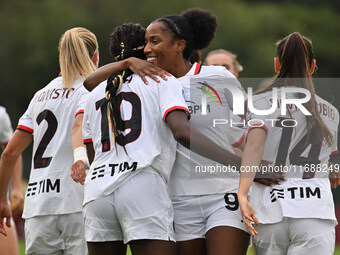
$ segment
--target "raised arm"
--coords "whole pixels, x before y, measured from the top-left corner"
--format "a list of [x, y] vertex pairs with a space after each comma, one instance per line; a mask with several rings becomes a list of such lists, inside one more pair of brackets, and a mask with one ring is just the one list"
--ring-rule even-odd
[[109, 76], [113, 73], [122, 71], [128, 69], [128, 63], [127, 58], [126, 60], [110, 63], [103, 66], [99, 68], [94, 72], [89, 75], [85, 80], [83, 84], [88, 91], [91, 91], [98, 85], [102, 82], [108, 79]]
[[111, 74], [129, 69], [141, 77], [145, 84], [149, 84], [145, 76], [148, 76], [157, 82], [159, 82], [158, 76], [167, 81], [167, 76], [172, 75], [160, 68], [144, 60], [135, 57], [131, 57], [124, 60], [116, 62], [111, 63], [103, 66], [99, 68], [94, 72], [88, 76], [84, 82], [84, 85], [87, 90], [91, 91], [98, 85], [102, 82], [108, 79]]

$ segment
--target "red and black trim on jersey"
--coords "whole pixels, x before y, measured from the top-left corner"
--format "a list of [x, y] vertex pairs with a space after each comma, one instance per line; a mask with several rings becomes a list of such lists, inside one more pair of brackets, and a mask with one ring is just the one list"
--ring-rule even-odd
[[201, 69], [201, 64], [200, 63], [196, 63], [195, 72], [194, 70], [194, 75], [196, 75], [200, 73]]
[[337, 155], [339, 153], [337, 149], [335, 152], [334, 150], [331, 154], [331, 156]]
[[266, 125], [260, 124], [253, 124], [255, 125], [251, 125], [248, 129], [248, 133], [252, 130], [256, 128], [263, 128], [268, 135], [268, 127], [267, 129]]
[[84, 144], [88, 144], [93, 143], [92, 138], [87, 138], [89, 139], [84, 139], [83, 142]]
[[169, 108], [164, 114], [163, 116], [163, 120], [166, 120], [167, 115], [171, 112], [175, 110], [183, 110], [187, 113], [188, 119], [189, 121], [190, 117], [190, 113], [189, 111], [186, 107], [180, 106], [176, 106]]
[[22, 125], [18, 125], [17, 128], [19, 130], [27, 132], [31, 134], [33, 134], [33, 129], [30, 128]]
[[2, 147], [6, 147], [8, 143], [9, 142], [0, 142], [0, 144]]
[[76, 112], [75, 116], [76, 118], [78, 114], [84, 114], [84, 110], [83, 109], [79, 110], [78, 112]]
[[246, 132], [245, 132], [240, 139], [236, 142], [232, 144], [233, 147], [237, 147], [243, 142], [246, 137]]

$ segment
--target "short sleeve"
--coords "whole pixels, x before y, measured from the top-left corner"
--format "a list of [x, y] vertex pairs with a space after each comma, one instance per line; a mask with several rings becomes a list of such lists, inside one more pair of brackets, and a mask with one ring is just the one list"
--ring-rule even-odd
[[31, 134], [33, 134], [34, 130], [33, 113], [33, 109], [35, 98], [35, 96], [34, 96], [29, 105], [27, 110], [26, 111], [19, 120], [19, 122], [17, 128], [19, 130], [25, 131]]
[[4, 144], [8, 142], [9, 141], [11, 137], [13, 132], [10, 119], [9, 116], [6, 111], [5, 108], [1, 107], [0, 110], [0, 121], [1, 125], [0, 130], [0, 143]]
[[331, 155], [334, 156], [332, 155], [337, 155], [338, 153], [338, 148], [337, 144], [338, 138], [338, 132], [335, 132], [335, 135], [333, 136], [334, 140], [332, 148], [332, 152]]
[[79, 98], [76, 110], [75, 118], [78, 114], [83, 113], [84, 113], [85, 104], [86, 104], [89, 94], [89, 93], [83, 86], [79, 88], [80, 92], [79, 90]]
[[168, 81], [162, 81], [156, 85], [158, 89], [159, 97], [159, 103], [161, 110], [162, 116], [165, 121], [166, 117], [171, 111], [176, 110], [182, 110], [186, 112], [189, 118], [190, 116], [187, 104], [185, 101], [185, 97], [183, 88], [179, 81], [176, 78], [172, 77], [168, 77]]
[[337, 144], [338, 140], [338, 136], [339, 120], [339, 113], [336, 109], [335, 120], [335, 124], [334, 131], [331, 133], [333, 133], [333, 137], [334, 141], [332, 147], [332, 151], [331, 155], [334, 156], [332, 155], [337, 155], [338, 153], [338, 148]]
[[90, 125], [90, 121], [91, 107], [89, 100], [85, 103], [83, 112], [84, 112], [83, 124], [82, 128], [83, 142], [85, 144], [91, 143], [92, 141], [92, 137]]
[[228, 142], [234, 147], [236, 147], [242, 143], [246, 136], [246, 128], [242, 127], [239, 127], [238, 124], [240, 125], [243, 121], [240, 117], [236, 115], [232, 115], [232, 113], [231, 112], [232, 120], [232, 126], [228, 127], [228, 132], [227, 134], [228, 138]]

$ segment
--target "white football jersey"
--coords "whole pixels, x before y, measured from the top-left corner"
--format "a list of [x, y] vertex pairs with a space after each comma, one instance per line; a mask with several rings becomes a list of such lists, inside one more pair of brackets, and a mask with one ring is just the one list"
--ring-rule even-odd
[[[185, 76], [178, 79], [181, 83], [185, 92], [185, 97], [188, 103], [191, 116], [190, 125], [198, 130], [219, 145], [233, 153], [232, 144], [237, 145], [243, 141], [245, 131], [241, 130], [233, 131], [230, 127], [230, 123], [231, 117], [230, 113], [233, 105], [233, 98], [231, 92], [222, 85], [228, 84], [238, 87], [246, 100], [246, 95], [241, 85], [233, 75], [223, 67], [217, 66], [201, 66], [196, 62]], [[239, 174], [235, 169], [231, 169], [199, 155], [178, 144], [176, 158], [169, 185], [170, 192], [171, 196], [199, 195], [225, 193], [238, 188], [239, 178]], [[206, 97], [206, 107], [202, 105], [202, 96]], [[218, 120], [214, 126], [214, 120]]]
[[13, 133], [11, 122], [6, 110], [4, 107], [0, 106], [0, 121], [1, 125], [0, 130], [0, 145], [7, 145]]
[[[86, 104], [85, 109], [83, 127], [83, 132], [84, 144], [92, 141], [95, 151], [95, 158], [86, 177], [84, 204], [88, 202], [108, 195], [118, 188], [124, 181], [143, 170], [143, 168], [150, 166], [164, 178], [168, 182], [175, 158], [176, 148], [176, 142], [169, 128], [164, 121], [167, 114], [174, 110], [179, 109], [189, 112], [187, 105], [184, 99], [183, 90], [179, 82], [173, 77], [168, 77], [168, 81], [162, 81], [158, 83], [148, 78], [149, 84], [146, 86], [138, 75], [131, 75], [123, 85], [120, 91], [116, 96], [117, 104], [121, 105], [121, 116], [125, 130], [116, 139], [116, 151], [108, 121], [107, 110], [107, 101], [105, 97], [105, 92], [107, 81], [103, 82], [92, 91]], [[126, 152], [122, 146], [125, 145]]]
[[7, 144], [11, 137], [13, 132], [11, 122], [9, 117], [4, 107], [0, 106], [0, 124], [1, 122], [0, 131], [0, 144], [4, 144], [3, 145]]
[[[269, 115], [256, 115], [248, 112], [248, 125], [250, 125], [248, 132], [254, 128], [264, 128], [267, 133], [264, 151], [263, 159], [273, 162], [273, 166], [276, 166], [276, 170], [282, 169], [285, 174], [286, 180], [279, 185], [273, 185], [269, 187], [259, 184], [253, 183], [250, 199], [260, 223], [275, 223], [281, 221], [283, 217], [302, 218], [313, 218], [330, 219], [336, 221], [334, 210], [334, 205], [328, 175], [328, 162], [330, 155], [337, 154], [337, 137], [339, 121], [339, 114], [337, 109], [331, 104], [317, 96], [315, 97], [318, 104], [321, 118], [332, 134], [334, 139], [334, 144], [330, 146], [324, 142], [320, 143], [316, 138], [316, 134], [314, 130], [307, 132], [307, 127], [306, 116], [294, 105], [288, 105], [289, 112], [285, 116], [281, 115], [282, 103], [280, 97], [282, 89], [278, 89], [278, 107], [275, 112]], [[260, 110], [270, 109], [272, 105], [272, 92], [270, 91], [254, 96], [254, 108]], [[296, 95], [290, 94], [287, 98], [296, 98]]]
[[227, 131], [228, 139], [229, 143], [234, 147], [236, 147], [242, 143], [246, 137], [247, 131], [247, 130], [244, 120], [240, 116], [236, 115], [233, 114], [231, 110], [230, 117], [231, 121], [232, 121], [231, 125], [228, 126], [228, 133]]
[[25, 204], [23, 217], [28, 218], [39, 215], [52, 215], [78, 212], [82, 210], [83, 190], [82, 185], [74, 182], [70, 175], [73, 162], [73, 156], [71, 140], [71, 134], [76, 114], [83, 111], [88, 92], [83, 86], [81, 80], [75, 80], [70, 91], [62, 88], [62, 77], [58, 77], [53, 80], [45, 87], [36, 93], [30, 103], [28, 108], [19, 121], [17, 129], [26, 131], [33, 135], [33, 152], [31, 172], [26, 192]]

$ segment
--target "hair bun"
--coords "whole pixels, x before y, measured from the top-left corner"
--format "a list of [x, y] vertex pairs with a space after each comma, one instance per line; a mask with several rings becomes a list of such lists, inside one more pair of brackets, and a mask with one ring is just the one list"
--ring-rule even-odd
[[181, 13], [181, 16], [187, 19], [191, 27], [194, 39], [194, 49], [197, 50], [203, 49], [207, 47], [215, 36], [217, 25], [217, 17], [210, 12], [211, 11], [204, 10], [197, 8], [193, 8], [185, 11]]

